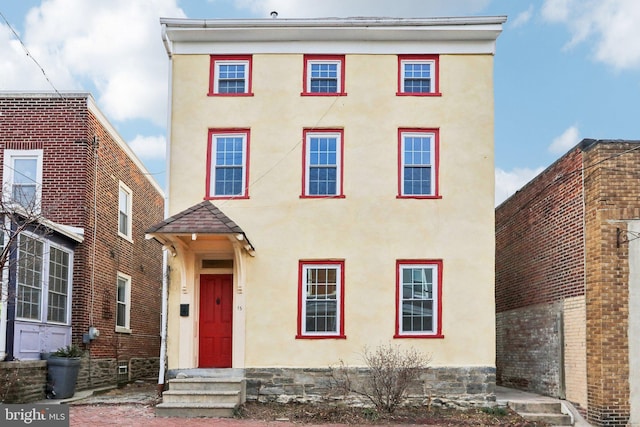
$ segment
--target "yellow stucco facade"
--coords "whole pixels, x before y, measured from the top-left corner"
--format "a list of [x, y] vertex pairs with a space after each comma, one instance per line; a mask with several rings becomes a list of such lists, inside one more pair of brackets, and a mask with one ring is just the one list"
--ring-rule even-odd
[[[396, 40], [382, 51], [360, 52], [350, 42], [346, 52], [332, 49], [332, 54], [344, 54], [344, 96], [302, 96], [305, 49], [296, 47], [251, 54], [251, 96], [207, 96], [210, 82], [210, 53], [196, 49], [171, 52], [171, 83], [168, 215], [174, 215], [206, 199], [209, 129], [249, 129], [248, 197], [215, 199], [210, 201], [243, 230], [253, 249], [248, 251], [235, 236], [174, 236], [169, 290], [167, 348], [169, 369], [198, 368], [199, 275], [206, 273], [233, 273], [233, 368], [283, 367], [327, 367], [341, 360], [352, 366], [360, 365], [363, 348], [389, 343], [414, 347], [432, 356], [431, 366], [474, 367], [495, 367], [494, 250], [493, 51], [447, 52], [446, 46], [422, 54], [438, 54], [440, 96], [398, 96], [398, 55], [392, 52], [403, 44]], [[343, 338], [297, 339], [299, 308], [299, 264], [301, 260], [338, 260], [344, 263]], [[441, 338], [396, 338], [397, 260], [441, 260]], [[399, 154], [398, 129], [438, 129], [439, 146], [437, 166], [438, 198], [398, 198]], [[303, 198], [303, 129], [337, 129], [343, 131], [342, 174], [343, 197]], [[202, 269], [202, 259], [233, 259], [233, 267]], [[179, 315], [179, 304], [190, 304], [190, 316]], [[308, 48], [316, 54], [323, 40]]]

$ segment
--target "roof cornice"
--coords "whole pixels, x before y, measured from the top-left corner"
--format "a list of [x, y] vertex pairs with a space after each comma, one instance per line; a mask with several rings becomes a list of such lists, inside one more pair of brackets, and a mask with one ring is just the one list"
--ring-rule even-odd
[[[474, 51], [478, 51], [477, 44], [484, 43], [483, 50], [493, 54], [492, 46], [502, 30], [502, 24], [507, 20], [506, 16], [481, 17], [400, 18], [358, 18], [292, 19], [191, 19], [161, 18], [162, 32], [169, 57], [173, 53], [202, 53], [198, 49], [205, 45], [233, 44], [241, 49], [250, 44], [261, 46], [262, 51], [266, 51], [264, 45], [270, 45], [272, 50], [290, 49], [290, 44], [337, 43], [389, 42], [394, 43], [454, 42], [457, 47], [452, 52], [459, 53], [461, 43], [475, 44]], [[275, 46], [281, 42], [288, 43], [289, 47]], [[178, 50], [175, 45], [181, 45]]]

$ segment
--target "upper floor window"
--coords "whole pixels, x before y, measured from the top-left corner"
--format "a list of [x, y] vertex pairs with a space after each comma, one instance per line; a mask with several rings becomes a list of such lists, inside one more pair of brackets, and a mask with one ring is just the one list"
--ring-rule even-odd
[[208, 159], [206, 192], [208, 198], [248, 198], [248, 163], [249, 129], [231, 129], [227, 130], [213, 129], [209, 131]]
[[19, 204], [29, 211], [40, 211], [42, 179], [43, 149], [37, 150], [5, 150], [4, 155], [4, 169], [3, 174], [4, 180], [3, 184], [5, 201]]
[[132, 193], [131, 189], [121, 182], [119, 184], [119, 205], [118, 228], [118, 234], [127, 239], [132, 240]]
[[345, 59], [344, 55], [304, 55], [304, 80], [303, 95], [346, 95], [344, 87], [345, 81], [344, 75], [345, 67]]
[[117, 276], [116, 303], [116, 332], [130, 332], [130, 320], [131, 298], [130, 296], [131, 292], [131, 277], [122, 273], [118, 273]]
[[439, 90], [439, 59], [438, 55], [400, 55], [398, 58], [398, 95], [410, 95], [435, 96], [440, 95]]
[[345, 338], [344, 331], [344, 316], [343, 312], [344, 304], [343, 298], [344, 290], [344, 261], [300, 261], [299, 268], [299, 298], [298, 331], [297, 338]]
[[426, 198], [438, 198], [438, 154], [439, 144], [438, 137], [439, 133], [437, 129], [399, 129], [399, 184], [399, 197]]
[[46, 240], [22, 232], [18, 239], [18, 251], [16, 297], [16, 315], [18, 319], [42, 321], [51, 323], [70, 324], [70, 293], [72, 277], [72, 252], [57, 246]]
[[397, 264], [396, 281], [396, 338], [406, 337], [427, 338], [443, 338], [441, 323], [442, 260], [398, 260]]
[[303, 152], [304, 158], [303, 181], [303, 197], [312, 197], [343, 196], [342, 179], [342, 172], [343, 130], [304, 130]]
[[225, 56], [211, 55], [211, 62], [209, 95], [251, 95], [252, 56], [240, 56], [236, 55], [230, 56]]

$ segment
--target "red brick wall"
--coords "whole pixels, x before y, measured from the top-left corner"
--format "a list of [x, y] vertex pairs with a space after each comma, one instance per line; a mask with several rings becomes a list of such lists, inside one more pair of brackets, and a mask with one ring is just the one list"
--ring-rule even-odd
[[[40, 148], [44, 149], [42, 208], [45, 217], [56, 222], [84, 228], [84, 242], [79, 244], [74, 255], [73, 303], [72, 310], [73, 341], [80, 344], [90, 325], [97, 327], [102, 334], [88, 346], [92, 358], [113, 358], [126, 361], [131, 358], [158, 358], [160, 344], [159, 333], [162, 271], [160, 243], [144, 239], [144, 230], [163, 219], [163, 197], [87, 107], [87, 96], [75, 94], [67, 96], [63, 99], [57, 96], [39, 98], [33, 97], [0, 96], [0, 163], [5, 149], [23, 149]], [[130, 334], [115, 333], [116, 279], [117, 271], [132, 276]], [[118, 197], [119, 181], [123, 181], [133, 192], [133, 243], [118, 236]], [[97, 161], [97, 198], [94, 204], [94, 182]], [[94, 145], [94, 134], [99, 144]], [[94, 226], [97, 212], [97, 228]]]
[[496, 209], [496, 311], [501, 312], [531, 305], [556, 301], [573, 296], [584, 295], [584, 251], [582, 178], [581, 170], [582, 158], [581, 149], [575, 149], [552, 165], [534, 180]]

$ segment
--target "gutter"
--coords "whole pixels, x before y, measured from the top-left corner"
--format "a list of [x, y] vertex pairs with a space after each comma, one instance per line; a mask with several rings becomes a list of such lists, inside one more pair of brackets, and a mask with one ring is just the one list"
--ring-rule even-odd
[[[162, 283], [162, 292], [160, 336], [161, 338], [158, 383], [157, 387], [158, 395], [161, 395], [164, 389], [165, 381], [167, 358], [167, 347], [166, 343], [167, 339], [168, 317], [168, 288], [170, 271], [168, 266], [169, 250], [163, 243], [163, 253], [162, 270], [163, 274]], [[162, 31], [162, 39], [169, 59], [168, 70], [168, 97], [166, 141], [166, 165], [164, 201], [164, 217], [168, 218], [169, 207], [170, 179], [170, 171], [169, 167], [170, 163], [171, 118], [172, 88], [172, 48], [166, 32], [166, 24], [163, 23], [161, 27]]]

